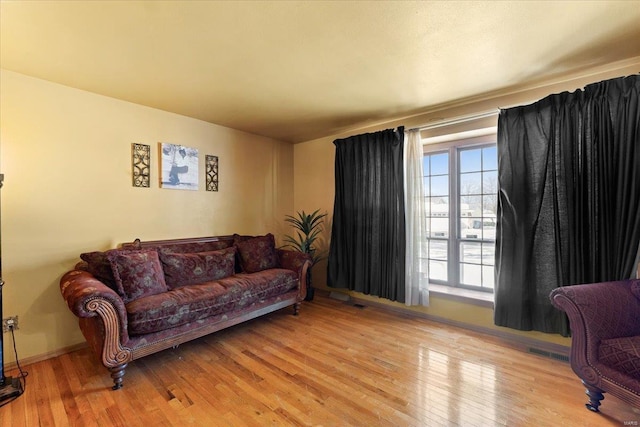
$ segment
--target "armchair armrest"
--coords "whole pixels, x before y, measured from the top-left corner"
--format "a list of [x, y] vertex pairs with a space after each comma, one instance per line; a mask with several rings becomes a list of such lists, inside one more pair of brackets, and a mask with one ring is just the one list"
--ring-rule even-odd
[[564, 311], [568, 316], [572, 333], [571, 364], [575, 373], [588, 383], [594, 384], [597, 380], [594, 370], [597, 366], [599, 347], [602, 340], [607, 339], [640, 335], [640, 301], [631, 291], [631, 285], [639, 280], [624, 280], [608, 282], [561, 287], [553, 290], [550, 295], [551, 301], [555, 307]]
[[622, 280], [616, 281], [579, 285], [567, 286], [555, 289], [550, 294], [551, 300], [554, 306], [566, 312], [570, 320], [576, 322], [577, 325], [584, 325], [590, 336], [599, 341], [603, 339], [640, 335], [640, 300], [634, 296], [631, 290], [632, 284], [640, 280]]

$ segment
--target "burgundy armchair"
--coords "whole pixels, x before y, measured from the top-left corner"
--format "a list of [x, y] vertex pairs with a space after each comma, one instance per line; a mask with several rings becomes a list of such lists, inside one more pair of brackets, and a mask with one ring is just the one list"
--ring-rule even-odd
[[571, 367], [584, 384], [590, 401], [585, 405], [590, 411], [599, 412], [600, 401], [604, 398], [603, 393], [607, 392], [636, 408], [640, 408], [640, 279], [568, 286], [555, 289], [550, 294], [552, 304], [567, 313], [572, 333]]

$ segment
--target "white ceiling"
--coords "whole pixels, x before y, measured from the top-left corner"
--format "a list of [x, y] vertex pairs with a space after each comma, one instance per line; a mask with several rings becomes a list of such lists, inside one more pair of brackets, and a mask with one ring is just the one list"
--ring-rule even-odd
[[473, 99], [518, 88], [612, 62], [640, 56], [640, 1], [355, 1], [329, 2], [221, 1], [2, 1], [0, 5], [0, 67], [73, 87], [285, 141], [300, 142], [334, 134], [363, 123], [428, 111], [457, 100]]

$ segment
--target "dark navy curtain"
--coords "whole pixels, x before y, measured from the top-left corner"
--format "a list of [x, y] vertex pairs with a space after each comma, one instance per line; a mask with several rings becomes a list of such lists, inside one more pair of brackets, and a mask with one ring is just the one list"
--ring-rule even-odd
[[392, 129], [335, 140], [336, 153], [335, 160], [335, 195], [333, 221], [328, 264], [328, 286], [348, 289], [397, 301], [405, 301], [405, 225], [403, 171], [404, 128]]
[[640, 115], [639, 108], [640, 74], [589, 85], [583, 90], [552, 95], [530, 105], [502, 110], [498, 122], [499, 191], [496, 259], [495, 324], [517, 329], [570, 334], [566, 316], [550, 304], [549, 292], [556, 287], [575, 284], [625, 279], [634, 276], [640, 249]]

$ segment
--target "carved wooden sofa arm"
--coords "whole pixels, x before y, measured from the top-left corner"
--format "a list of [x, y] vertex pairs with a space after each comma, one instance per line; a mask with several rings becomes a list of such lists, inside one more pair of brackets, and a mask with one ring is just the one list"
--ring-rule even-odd
[[[309, 276], [308, 273], [312, 265], [312, 260], [310, 255], [301, 252], [283, 249], [277, 249], [278, 260], [279, 264], [282, 268], [297, 271], [300, 285], [299, 290], [299, 301], [303, 301], [306, 296]], [[295, 315], [298, 313], [299, 303], [294, 306]]]
[[110, 370], [114, 383], [113, 390], [122, 388], [122, 377], [128, 362], [132, 360], [131, 350], [125, 345], [129, 340], [127, 328], [127, 316], [124, 303], [119, 295], [88, 272], [80, 270], [74, 270], [67, 273], [61, 278], [60, 285], [62, 295], [69, 308], [80, 320], [80, 328], [88, 343], [92, 346], [95, 353], [102, 355], [102, 363]]

